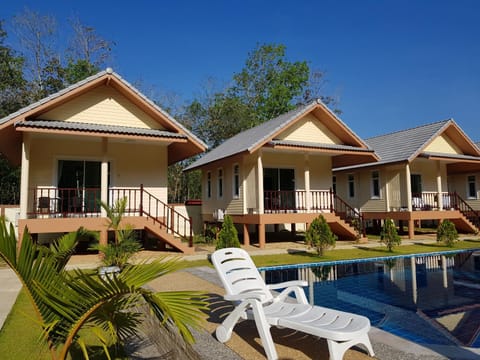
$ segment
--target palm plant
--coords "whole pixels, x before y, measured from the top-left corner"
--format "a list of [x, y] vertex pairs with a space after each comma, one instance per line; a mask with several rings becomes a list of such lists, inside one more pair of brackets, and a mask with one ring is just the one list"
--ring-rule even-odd
[[108, 228], [114, 231], [114, 242], [105, 245], [99, 244], [95, 244], [90, 248], [102, 252], [103, 256], [102, 261], [105, 266], [117, 266], [121, 269], [125, 266], [133, 255], [142, 249], [141, 245], [137, 240], [133, 228], [128, 224], [122, 225], [122, 219], [126, 209], [127, 201], [127, 197], [119, 199], [111, 206], [103, 202], [99, 203], [105, 211], [108, 219]]
[[86, 329], [89, 334], [97, 335], [101, 342], [106, 356], [110, 359], [108, 348], [111, 344], [122, 344], [122, 340], [138, 331], [138, 326], [143, 319], [136, 309], [136, 305], [147, 305], [165, 327], [176, 327], [185, 340], [193, 343], [194, 339], [189, 327], [198, 328], [203, 312], [206, 308], [205, 296], [198, 292], [155, 292], [143, 286], [156, 278], [178, 269], [178, 261], [174, 258], [166, 259], [135, 265], [127, 265], [121, 273], [101, 279], [96, 273], [83, 270], [65, 271], [65, 266], [82, 231], [68, 234], [48, 248], [33, 243], [26, 228], [20, 247], [17, 252], [17, 242], [12, 224], [8, 230], [5, 221], [0, 221], [0, 257], [14, 270], [31, 300], [43, 330], [44, 338], [50, 349], [52, 359], [65, 360], [74, 343], [81, 348], [85, 358], [88, 359], [88, 349], [79, 333], [80, 329]]

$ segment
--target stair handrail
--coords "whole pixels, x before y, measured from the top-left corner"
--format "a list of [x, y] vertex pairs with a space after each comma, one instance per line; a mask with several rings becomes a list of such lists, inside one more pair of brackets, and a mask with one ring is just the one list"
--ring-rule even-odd
[[454, 200], [453, 202], [454, 208], [455, 209], [459, 211], [478, 229], [480, 229], [480, 213], [471, 207], [457, 192], [454, 192], [449, 194], [449, 196], [453, 196]]
[[[165, 203], [154, 195], [144, 189], [143, 184], [140, 187], [141, 196], [140, 209], [140, 215], [145, 216], [153, 220], [155, 224], [157, 221], [169, 231], [181, 237], [187, 238], [190, 247], [193, 247], [193, 237], [192, 218], [185, 216], [179, 212], [172, 206]], [[183, 234], [181, 231], [180, 223], [183, 223]], [[146, 196], [148, 201], [143, 201], [144, 195]], [[162, 217], [158, 215], [163, 214]], [[159, 210], [163, 210], [160, 213]], [[188, 229], [188, 235], [186, 234]], [[152, 200], [154, 204], [152, 205]]]
[[359, 236], [366, 237], [366, 230], [364, 218], [362, 213], [357, 209], [353, 207], [340, 197], [330, 188], [331, 206], [331, 211], [337, 215], [343, 220], [355, 228]]

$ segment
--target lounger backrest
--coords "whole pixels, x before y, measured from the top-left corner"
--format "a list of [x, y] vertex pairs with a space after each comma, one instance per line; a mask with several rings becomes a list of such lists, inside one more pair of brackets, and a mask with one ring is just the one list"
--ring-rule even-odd
[[271, 301], [273, 298], [258, 270], [248, 253], [242, 249], [238, 248], [228, 248], [215, 251], [212, 255], [212, 262], [222, 282], [227, 294], [234, 295], [250, 292], [262, 293], [265, 296], [263, 302]]

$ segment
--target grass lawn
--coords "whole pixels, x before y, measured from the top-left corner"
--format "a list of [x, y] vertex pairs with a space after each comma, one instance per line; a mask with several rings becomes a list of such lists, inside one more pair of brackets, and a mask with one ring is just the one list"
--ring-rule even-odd
[[[2, 359], [36, 359], [41, 360], [50, 359], [49, 351], [41, 342], [41, 329], [34, 319], [36, 319], [34, 311], [25, 292], [21, 291], [17, 300], [0, 333], [0, 352]], [[373, 248], [362, 247], [351, 249], [326, 250], [325, 256], [320, 257], [310, 252], [304, 252], [289, 254], [283, 254], [252, 256], [257, 266], [268, 266], [326, 261], [376, 257], [394, 255], [403, 255], [453, 250], [460, 249], [480, 248], [480, 240], [463, 240], [455, 243], [453, 248], [435, 244], [421, 244], [395, 247], [393, 252], [389, 252], [385, 247], [381, 246]], [[183, 267], [211, 266], [207, 260], [199, 260], [197, 261], [183, 261]], [[91, 359], [102, 359], [101, 355], [92, 355]], [[82, 358], [78, 351], [73, 359]]]

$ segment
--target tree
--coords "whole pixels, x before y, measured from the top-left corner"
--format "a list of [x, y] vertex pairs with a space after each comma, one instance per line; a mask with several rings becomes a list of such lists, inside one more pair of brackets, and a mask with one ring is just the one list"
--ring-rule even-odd
[[98, 71], [98, 68], [110, 59], [112, 47], [115, 46], [113, 42], [105, 39], [98, 35], [95, 28], [82, 24], [78, 18], [75, 18], [70, 21], [71, 26], [74, 31], [74, 36], [71, 41], [69, 49], [69, 63], [75, 63], [75, 59], [79, 60], [82, 62], [85, 73], [92, 74]]
[[14, 31], [18, 38], [22, 48], [22, 52], [26, 59], [26, 65], [29, 73], [26, 77], [30, 79], [32, 101], [36, 101], [45, 96], [44, 70], [56, 57], [59, 62], [59, 53], [55, 51], [55, 40], [57, 23], [55, 18], [50, 15], [44, 15], [26, 8], [23, 13], [18, 15], [13, 18]]
[[73, 31], [73, 37], [68, 41], [70, 45], [67, 49], [58, 42], [57, 19], [50, 15], [45, 15], [26, 9], [23, 13], [13, 18], [13, 25], [21, 46], [20, 51], [26, 59], [27, 69], [26, 77], [29, 81], [29, 102], [38, 100], [96, 73], [110, 58], [111, 51], [114, 43], [99, 36], [94, 28], [83, 24], [77, 19], [70, 20], [69, 24]]
[[15, 205], [19, 203], [20, 183], [20, 167], [11, 166], [6, 158], [0, 154], [0, 204], [8, 204]]
[[20, 248], [15, 237], [13, 225], [8, 229], [4, 220], [0, 220], [0, 256], [18, 276], [31, 300], [49, 346], [52, 359], [66, 359], [73, 345], [77, 343], [88, 360], [88, 349], [82, 336], [79, 332], [83, 328], [89, 336], [98, 336], [108, 357], [108, 348], [110, 344], [121, 344], [126, 337], [138, 333], [138, 327], [143, 319], [141, 314], [134, 308], [138, 305], [147, 305], [153, 315], [159, 319], [162, 326], [167, 327], [172, 324], [188, 342], [194, 340], [189, 326], [197, 327], [206, 307], [205, 296], [198, 292], [163, 292], [155, 293], [143, 285], [156, 278], [178, 269], [179, 265], [176, 259], [160, 259], [152, 262], [126, 266], [121, 273], [109, 277], [101, 278], [96, 274], [80, 269], [70, 272], [65, 271], [65, 266], [72, 253], [81, 232], [70, 233], [47, 248], [34, 244], [26, 228]]
[[389, 252], [392, 252], [394, 247], [401, 244], [401, 239], [397, 232], [397, 230], [395, 224], [393, 220], [387, 218], [384, 222], [381, 233], [380, 242], [385, 244]]
[[458, 240], [459, 236], [455, 226], [453, 222], [447, 219], [441, 222], [437, 228], [436, 237], [437, 242], [444, 242], [448, 247], [452, 247], [454, 246], [454, 242]]
[[216, 250], [220, 249], [225, 248], [235, 247], [240, 248], [240, 244], [237, 231], [233, 223], [232, 219], [229, 215], [225, 215], [223, 224], [221, 229], [218, 235], [218, 239], [216, 245]]
[[281, 44], [263, 44], [257, 46], [247, 57], [244, 68], [238, 73], [234, 74], [231, 84], [223, 89], [214, 91], [207, 89], [203, 98], [193, 100], [186, 108], [184, 118], [192, 119], [194, 131], [212, 147], [219, 145], [225, 140], [240, 132], [276, 117], [292, 109], [300, 103], [306, 103], [316, 98], [320, 98], [329, 104], [334, 104], [332, 97], [322, 96], [323, 72], [317, 71], [311, 71], [306, 61], [289, 61], [286, 57], [286, 47]]
[[306, 61], [301, 61], [291, 62], [286, 59], [286, 49], [285, 45], [279, 44], [263, 44], [256, 47], [253, 52], [249, 53], [244, 67], [241, 72], [234, 75], [234, 85], [229, 89], [229, 93], [240, 99], [250, 108], [255, 112], [258, 123], [271, 119], [290, 110], [296, 105], [291, 102], [301, 94], [308, 83], [309, 75], [309, 68]]
[[331, 230], [325, 218], [321, 214], [313, 220], [305, 234], [306, 245], [316, 248], [318, 255], [323, 256], [325, 250], [330, 247], [334, 247], [336, 243], [337, 237]]
[[3, 28], [3, 22], [0, 21], [0, 119], [14, 112], [26, 104], [25, 98], [26, 84], [23, 74], [25, 59], [17, 54], [13, 49], [4, 44], [7, 37], [7, 33]]

